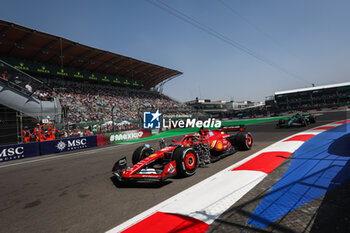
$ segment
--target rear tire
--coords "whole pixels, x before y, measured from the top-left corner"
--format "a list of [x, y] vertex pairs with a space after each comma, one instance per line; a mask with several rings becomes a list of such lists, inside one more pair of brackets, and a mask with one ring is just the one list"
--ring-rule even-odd
[[176, 162], [176, 166], [177, 174], [181, 177], [186, 177], [194, 175], [198, 167], [199, 163], [199, 159], [197, 154], [193, 148], [189, 147], [183, 147], [176, 149], [173, 154], [173, 157]]
[[151, 147], [147, 148], [147, 147], [143, 145], [143, 146], [138, 147], [134, 152], [132, 157], [132, 161], [133, 165], [137, 164], [140, 161], [145, 158], [154, 153], [154, 149]]
[[248, 132], [239, 132], [236, 136], [235, 144], [238, 149], [241, 150], [250, 150], [253, 144], [253, 139], [250, 133]]
[[308, 125], [307, 122], [306, 118], [305, 120], [304, 118], [302, 121], [302, 126], [304, 126], [304, 127]]

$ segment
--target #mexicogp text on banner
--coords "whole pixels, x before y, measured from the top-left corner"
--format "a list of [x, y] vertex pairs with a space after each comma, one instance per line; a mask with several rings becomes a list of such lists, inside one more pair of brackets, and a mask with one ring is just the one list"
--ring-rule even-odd
[[118, 143], [120, 142], [133, 140], [147, 137], [151, 136], [151, 130], [149, 129], [141, 129], [137, 130], [132, 130], [119, 132], [111, 133], [108, 134], [109, 139], [110, 143]]

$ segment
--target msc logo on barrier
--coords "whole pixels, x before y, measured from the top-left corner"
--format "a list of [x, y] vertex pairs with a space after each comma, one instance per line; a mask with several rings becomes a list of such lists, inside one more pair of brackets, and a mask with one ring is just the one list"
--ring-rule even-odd
[[143, 128], [148, 129], [160, 129], [161, 125], [161, 119], [160, 121], [161, 112], [160, 114], [158, 109], [156, 112], [144, 112], [143, 117]]
[[1, 151], [0, 156], [0, 161], [7, 160], [15, 159], [19, 158], [24, 157], [24, 147], [17, 147], [13, 148], [6, 148]]
[[62, 141], [59, 141], [56, 146], [56, 147], [59, 151], [63, 151], [66, 147], [66, 143]]
[[63, 141], [62, 140], [57, 143], [56, 146], [57, 149], [62, 152], [63, 151], [64, 151], [67, 146], [67, 150], [73, 150], [78, 149], [87, 148], [87, 140], [84, 138], [80, 139], [77, 139], [67, 140], [67, 143]]

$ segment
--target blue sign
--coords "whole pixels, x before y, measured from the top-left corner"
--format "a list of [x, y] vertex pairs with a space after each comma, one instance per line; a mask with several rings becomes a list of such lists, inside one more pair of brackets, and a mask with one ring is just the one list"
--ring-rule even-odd
[[161, 125], [161, 117], [160, 119], [161, 113], [160, 114], [158, 109], [156, 112], [144, 112], [143, 119], [143, 128], [146, 129], [160, 129]]
[[39, 147], [39, 143], [35, 142], [31, 143], [29, 143], [12, 145], [4, 146], [0, 146], [0, 162], [2, 162], [14, 160], [24, 158], [36, 156], [40, 155]]
[[40, 151], [42, 155], [56, 153], [68, 151], [77, 150], [85, 148], [96, 147], [97, 145], [97, 137], [95, 136], [89, 136], [85, 137], [71, 138], [56, 140], [41, 142], [40, 145]]

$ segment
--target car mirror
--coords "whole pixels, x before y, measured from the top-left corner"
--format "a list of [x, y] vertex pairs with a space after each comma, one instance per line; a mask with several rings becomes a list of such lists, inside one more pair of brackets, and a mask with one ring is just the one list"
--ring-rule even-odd
[[162, 149], [166, 147], [165, 141], [163, 138], [159, 141], [159, 145], [160, 149]]

